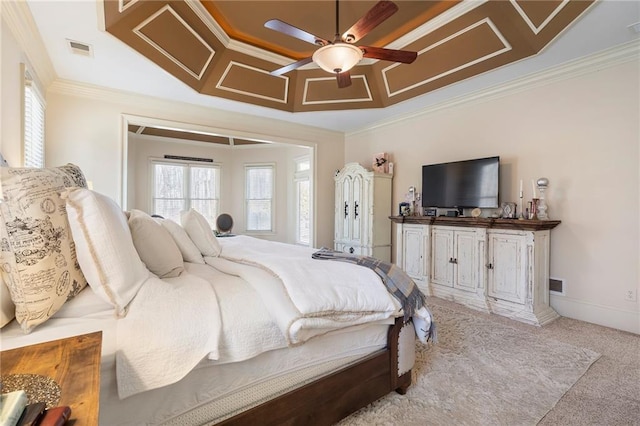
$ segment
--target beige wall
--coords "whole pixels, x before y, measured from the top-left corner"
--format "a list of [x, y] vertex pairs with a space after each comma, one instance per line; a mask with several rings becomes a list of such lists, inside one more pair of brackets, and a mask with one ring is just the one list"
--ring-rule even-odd
[[[640, 333], [639, 302], [624, 301], [624, 293], [629, 289], [639, 290], [640, 154], [638, 59], [615, 66], [594, 67], [590, 72], [576, 74], [567, 79], [542, 79], [531, 87], [521, 86], [510, 94], [488, 97], [483, 103], [475, 100], [345, 136], [338, 133], [221, 111], [93, 88], [57, 80], [47, 91], [46, 163], [51, 166], [71, 162], [78, 164], [93, 182], [95, 189], [120, 201], [122, 196], [123, 156], [123, 115], [153, 117], [215, 128], [228, 135], [256, 137], [277, 142], [316, 146], [315, 164], [317, 236], [316, 246], [332, 246], [334, 201], [333, 173], [347, 162], [356, 161], [368, 166], [374, 153], [388, 151], [395, 165], [393, 204], [399, 203], [410, 184], [420, 187], [420, 168], [421, 164], [500, 154], [503, 165], [500, 188], [503, 200], [516, 201], [518, 179], [526, 181], [542, 176], [550, 178], [549, 201], [551, 218], [562, 219], [562, 224], [552, 232], [551, 276], [566, 279], [566, 296], [552, 296], [552, 305], [563, 315]], [[27, 56], [3, 24], [0, 99], [0, 148], [12, 165], [20, 161], [20, 64]], [[529, 185], [525, 185], [525, 197], [531, 197]]]
[[130, 166], [128, 196], [130, 200], [129, 207], [139, 209], [150, 213], [149, 158], [162, 158], [165, 154], [192, 157], [211, 158], [221, 169], [220, 213], [229, 213], [234, 219], [234, 232], [245, 233], [244, 198], [244, 165], [249, 164], [265, 163], [274, 164], [276, 172], [275, 201], [275, 216], [276, 220], [274, 232], [266, 234], [256, 234], [263, 238], [277, 241], [295, 243], [295, 227], [289, 226], [293, 215], [292, 187], [294, 158], [311, 153], [311, 148], [282, 144], [267, 144], [253, 147], [249, 146], [228, 147], [209, 143], [201, 143], [187, 142], [174, 139], [152, 137], [129, 133], [128, 140], [129, 151], [128, 160]]
[[519, 180], [524, 179], [525, 200], [531, 198], [531, 180], [544, 176], [549, 179], [548, 201], [550, 217], [563, 221], [551, 234], [551, 277], [566, 279], [566, 296], [552, 296], [552, 305], [563, 315], [640, 333], [640, 315], [637, 301], [624, 301], [626, 290], [639, 290], [639, 233], [640, 107], [639, 67], [637, 60], [604, 69], [599, 67], [586, 74], [548, 84], [541, 84], [487, 101], [474, 101], [346, 136], [345, 160], [369, 165], [375, 153], [388, 151], [394, 164], [394, 207], [402, 200], [410, 184], [421, 188], [421, 165], [496, 155], [501, 157], [500, 195], [503, 201], [517, 201]]
[[[97, 190], [123, 204], [123, 176], [128, 171], [123, 169], [126, 160], [124, 123], [127, 117], [144, 117], [149, 120], [157, 119], [177, 122], [216, 130], [221, 134], [235, 137], [255, 139], [293, 145], [302, 145], [314, 148], [316, 195], [315, 218], [315, 246], [331, 246], [333, 242], [333, 219], [334, 203], [333, 172], [344, 164], [344, 134], [312, 127], [285, 123], [274, 120], [197, 106], [180, 104], [175, 102], [86, 86], [79, 83], [57, 80], [46, 90], [46, 165], [55, 166], [71, 162], [79, 165]], [[0, 102], [0, 150], [11, 165], [21, 165], [21, 88], [20, 64], [26, 62], [40, 51], [17, 41], [4, 20], [4, 14], [2, 20]], [[40, 69], [47, 69], [48, 58], [40, 58]]]
[[21, 106], [20, 102], [21, 92], [21, 85], [20, 64], [25, 62], [24, 56], [4, 21], [0, 20], [1, 26], [1, 38], [0, 43], [2, 55], [1, 70], [2, 81], [0, 87], [0, 151], [11, 166], [19, 165], [22, 160], [21, 147]]
[[94, 188], [118, 200], [122, 198], [122, 186], [123, 136], [122, 125], [123, 115], [132, 115], [199, 125], [218, 130], [219, 134], [315, 147], [315, 181], [317, 185], [316, 222], [316, 246], [332, 245], [333, 235], [333, 171], [343, 165], [343, 134], [304, 126], [286, 125], [278, 121], [232, 114], [222, 111], [148, 98], [95, 90], [78, 90], [81, 95], [75, 95], [77, 86], [54, 84], [47, 94], [47, 163], [51, 165], [74, 162], [80, 166], [94, 183]]

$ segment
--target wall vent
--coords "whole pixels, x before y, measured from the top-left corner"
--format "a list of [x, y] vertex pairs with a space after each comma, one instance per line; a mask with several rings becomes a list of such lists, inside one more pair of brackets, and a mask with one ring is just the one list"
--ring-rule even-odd
[[204, 162], [213, 163], [213, 159], [209, 158], [190, 157], [182, 156], [168, 155], [164, 155], [164, 159], [169, 159], [187, 161], [193, 161]]
[[565, 284], [565, 280], [563, 279], [553, 278], [549, 278], [549, 287], [550, 293], [558, 295], [565, 295], [565, 291], [566, 289]]
[[67, 40], [68, 45], [72, 52], [72, 53], [81, 55], [86, 56], [93, 56], [93, 51], [92, 46], [86, 43], [81, 42], [68, 39]]

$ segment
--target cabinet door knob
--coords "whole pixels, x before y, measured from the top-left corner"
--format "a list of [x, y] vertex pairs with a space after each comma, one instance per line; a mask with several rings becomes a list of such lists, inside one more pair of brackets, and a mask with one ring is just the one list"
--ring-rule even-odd
[[354, 218], [357, 218], [359, 214], [358, 212], [358, 208], [359, 206], [357, 202], [354, 202]]
[[493, 269], [493, 267], [492, 263], [489, 263], [485, 266], [489, 269]]
[[453, 258], [450, 258], [449, 261], [449, 263], [454, 263], [454, 262]]
[[344, 204], [344, 215], [346, 219], [348, 216], [348, 204], [346, 201]]
[[351, 247], [349, 249], [349, 253], [352, 254], [353, 254], [355, 250], [353, 249], [355, 248]]

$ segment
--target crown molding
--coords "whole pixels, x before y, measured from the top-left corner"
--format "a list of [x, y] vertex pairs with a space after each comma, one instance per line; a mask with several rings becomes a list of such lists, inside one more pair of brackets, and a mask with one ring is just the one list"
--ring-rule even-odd
[[469, 1], [464, 1], [457, 5], [436, 16], [424, 24], [395, 40], [386, 46], [388, 49], [402, 49], [409, 44], [424, 37], [428, 34], [450, 22], [466, 14], [476, 8], [487, 2], [489, 0], [471, 0]]
[[[418, 111], [399, 115], [355, 131], [343, 133], [347, 136], [352, 136], [397, 123], [426, 116], [435, 112], [461, 106], [466, 106], [481, 103], [550, 84], [560, 81], [574, 78], [625, 63], [640, 60], [640, 40], [635, 40], [616, 47], [545, 70], [522, 77], [503, 84], [498, 85], [445, 101], [422, 109]], [[176, 109], [176, 101], [112, 89], [66, 80], [57, 79], [49, 87], [48, 91], [61, 94], [82, 97], [101, 101], [145, 106], [163, 104], [169, 109]], [[336, 132], [309, 126], [299, 125], [314, 130], [319, 136], [323, 132]], [[193, 104], [184, 103], [184, 105], [210, 110], [212, 108]]]
[[[279, 133], [266, 133], [270, 131], [241, 130], [247, 128], [247, 122], [255, 122], [256, 116], [239, 112], [231, 112], [221, 109], [192, 103], [178, 102], [174, 100], [146, 95], [61, 79], [57, 79], [48, 87], [48, 93], [52, 93], [83, 98], [110, 103], [124, 104], [130, 107], [152, 108], [156, 109], [160, 108], [164, 111], [174, 111], [178, 109], [184, 111], [190, 108], [201, 111], [210, 116], [216, 111], [215, 115], [220, 123], [224, 123], [228, 126], [220, 129], [220, 133], [230, 137], [245, 138], [266, 142], [277, 142], [301, 145], [315, 144], [319, 141], [339, 135], [344, 136], [342, 132], [301, 124], [292, 123], [270, 118], [263, 118], [270, 128], [291, 128], [293, 133], [297, 132], [305, 136], [294, 138], [283, 136]], [[210, 123], [205, 126], [211, 127]], [[238, 126], [234, 126], [236, 122]]]
[[21, 1], [0, 1], [2, 19], [7, 25], [29, 62], [29, 64], [35, 74], [35, 78], [40, 82], [45, 90], [57, 77], [57, 75], [53, 66], [29, 8], [27, 2]]
[[369, 132], [390, 125], [426, 116], [435, 112], [461, 106], [467, 106], [482, 103], [565, 80], [578, 77], [629, 62], [640, 60], [640, 40], [634, 40], [606, 50], [581, 58], [501, 84], [477, 91], [441, 102], [411, 113], [401, 114], [394, 117], [364, 128], [344, 133], [347, 137]]

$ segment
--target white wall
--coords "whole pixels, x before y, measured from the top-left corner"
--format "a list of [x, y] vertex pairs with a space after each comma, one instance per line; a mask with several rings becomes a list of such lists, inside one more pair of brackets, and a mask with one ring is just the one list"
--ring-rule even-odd
[[501, 157], [501, 201], [517, 201], [519, 180], [524, 179], [525, 199], [531, 199], [531, 180], [544, 176], [550, 181], [547, 199], [551, 218], [563, 221], [552, 233], [550, 277], [566, 279], [566, 296], [552, 296], [552, 305], [562, 315], [640, 333], [640, 317], [638, 301], [625, 301], [626, 290], [640, 290], [639, 260], [640, 128], [640, 68], [637, 60], [608, 68], [594, 67], [586, 74], [546, 84], [532, 84], [530, 88], [484, 101], [472, 101], [346, 136], [345, 161], [369, 165], [375, 153], [388, 151], [395, 166], [394, 187], [394, 206], [401, 202], [410, 184], [421, 188], [421, 165], [497, 155]]
[[129, 151], [128, 162], [131, 166], [129, 176], [131, 182], [128, 194], [130, 201], [128, 207], [142, 210], [149, 213], [150, 191], [149, 182], [150, 173], [148, 165], [150, 157], [161, 158], [166, 154], [193, 157], [212, 158], [221, 168], [220, 212], [229, 213], [234, 219], [234, 232], [246, 233], [244, 210], [244, 164], [274, 163], [276, 172], [275, 201], [274, 211], [276, 220], [274, 232], [256, 234], [256, 236], [271, 240], [291, 243], [295, 242], [294, 228], [288, 226], [293, 213], [289, 211], [291, 204], [291, 189], [289, 185], [293, 178], [293, 159], [298, 156], [311, 153], [311, 148], [282, 144], [266, 144], [258, 146], [242, 146], [232, 147], [206, 143], [187, 142], [174, 139], [153, 137], [129, 133]]
[[25, 59], [14, 38], [4, 22], [0, 19], [1, 27], [1, 38], [0, 43], [2, 55], [1, 70], [2, 81], [0, 87], [0, 151], [11, 166], [20, 165], [22, 160], [21, 147], [21, 85], [20, 62], [24, 63]]

